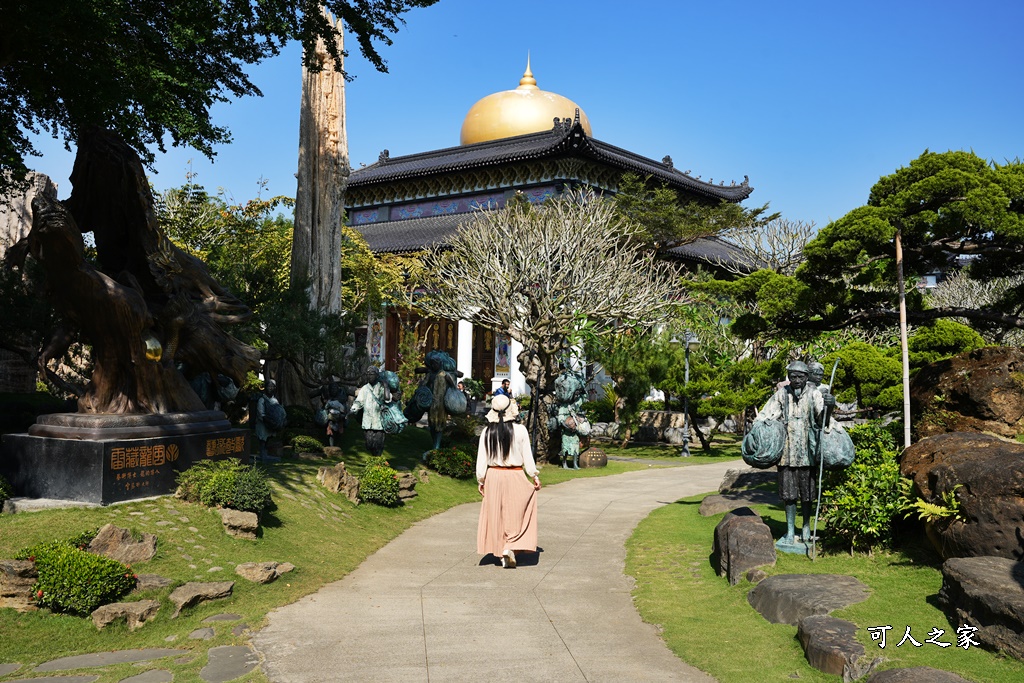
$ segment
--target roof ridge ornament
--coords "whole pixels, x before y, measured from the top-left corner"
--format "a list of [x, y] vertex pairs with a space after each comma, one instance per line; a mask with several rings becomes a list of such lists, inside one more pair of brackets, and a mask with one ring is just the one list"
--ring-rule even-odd
[[674, 168], [673, 160], [670, 155], [665, 155], [662, 160], [662, 164], [669, 168]]
[[378, 159], [378, 163], [382, 164], [386, 163], [390, 160], [389, 151], [388, 149], [384, 149], [384, 150], [380, 152]]

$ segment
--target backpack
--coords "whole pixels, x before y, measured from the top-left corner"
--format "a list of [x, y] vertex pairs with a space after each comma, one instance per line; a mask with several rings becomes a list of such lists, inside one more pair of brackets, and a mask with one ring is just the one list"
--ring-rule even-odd
[[750, 430], [744, 438], [742, 444], [742, 457], [745, 463], [755, 468], [764, 469], [774, 466], [781, 460], [786, 438], [786, 429], [782, 422], [772, 419], [767, 419], [760, 421], [755, 421]]
[[279, 431], [285, 427], [287, 423], [287, 415], [284, 407], [278, 401], [268, 400], [264, 400], [264, 423], [269, 430], [274, 432]]

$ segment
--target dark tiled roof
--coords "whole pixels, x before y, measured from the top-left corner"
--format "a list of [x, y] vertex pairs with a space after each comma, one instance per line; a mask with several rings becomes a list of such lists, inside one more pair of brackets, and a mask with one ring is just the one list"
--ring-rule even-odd
[[721, 263], [735, 264], [740, 257], [741, 252], [734, 244], [713, 236], [706, 238], [701, 238], [679, 246], [668, 249], [665, 253], [671, 258], [688, 261], [692, 261], [714, 265]]
[[474, 214], [449, 214], [412, 219], [365, 224], [353, 227], [362, 234], [371, 250], [377, 253], [390, 252], [396, 253], [417, 251], [429, 248], [437, 244], [442, 244], [457, 231], [459, 225], [472, 219]]
[[[442, 245], [456, 233], [460, 225], [473, 219], [475, 214], [448, 214], [437, 216], [376, 223], [354, 226], [365, 238], [371, 250], [377, 253], [391, 252], [396, 253], [411, 252]], [[721, 262], [733, 263], [738, 252], [736, 247], [716, 237], [701, 239], [667, 250], [666, 254], [671, 258], [688, 261], [716, 265]]]
[[746, 181], [737, 185], [716, 185], [693, 178], [667, 165], [587, 136], [580, 124], [556, 125], [549, 131], [392, 158], [383, 157], [377, 163], [353, 171], [348, 182], [350, 188], [390, 182], [421, 176], [434, 175], [546, 157], [579, 157], [597, 160], [622, 170], [634, 172], [642, 176], [652, 176], [675, 188], [711, 198], [737, 202], [746, 199], [754, 189]]

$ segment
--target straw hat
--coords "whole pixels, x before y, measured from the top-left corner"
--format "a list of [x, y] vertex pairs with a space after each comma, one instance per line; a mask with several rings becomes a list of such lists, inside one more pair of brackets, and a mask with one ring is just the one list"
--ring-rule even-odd
[[519, 411], [517, 403], [507, 396], [503, 395], [498, 395], [493, 398], [491, 402], [491, 409], [486, 415], [486, 420], [493, 423], [513, 421], [518, 415]]

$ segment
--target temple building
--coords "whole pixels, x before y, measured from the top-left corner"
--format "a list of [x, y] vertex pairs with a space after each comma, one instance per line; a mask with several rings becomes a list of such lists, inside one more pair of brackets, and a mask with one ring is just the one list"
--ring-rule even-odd
[[[528, 64], [517, 88], [488, 95], [473, 105], [463, 121], [460, 146], [396, 157], [384, 150], [376, 163], [352, 171], [345, 195], [348, 222], [361, 233], [375, 253], [413, 252], [443, 244], [478, 209], [501, 208], [515, 193], [522, 193], [530, 202], [538, 203], [571, 187], [587, 186], [601, 193], [615, 194], [622, 174], [632, 173], [677, 190], [681, 198], [712, 202], [742, 202], [753, 191], [748, 182], [715, 185], [675, 169], [669, 156], [658, 162], [595, 138], [588, 117], [576, 103], [558, 94], [539, 89]], [[492, 387], [507, 377], [515, 394], [528, 393], [515, 359], [522, 347], [507, 336], [458, 320], [419, 320], [408, 312], [400, 314], [407, 321], [418, 322], [418, 334], [426, 336], [425, 350], [442, 349], [456, 359], [459, 371]], [[371, 361], [393, 370], [397, 367], [399, 312], [368, 321], [367, 344]], [[730, 258], [731, 246], [711, 237], [670, 249], [664, 256], [697, 265]]]

